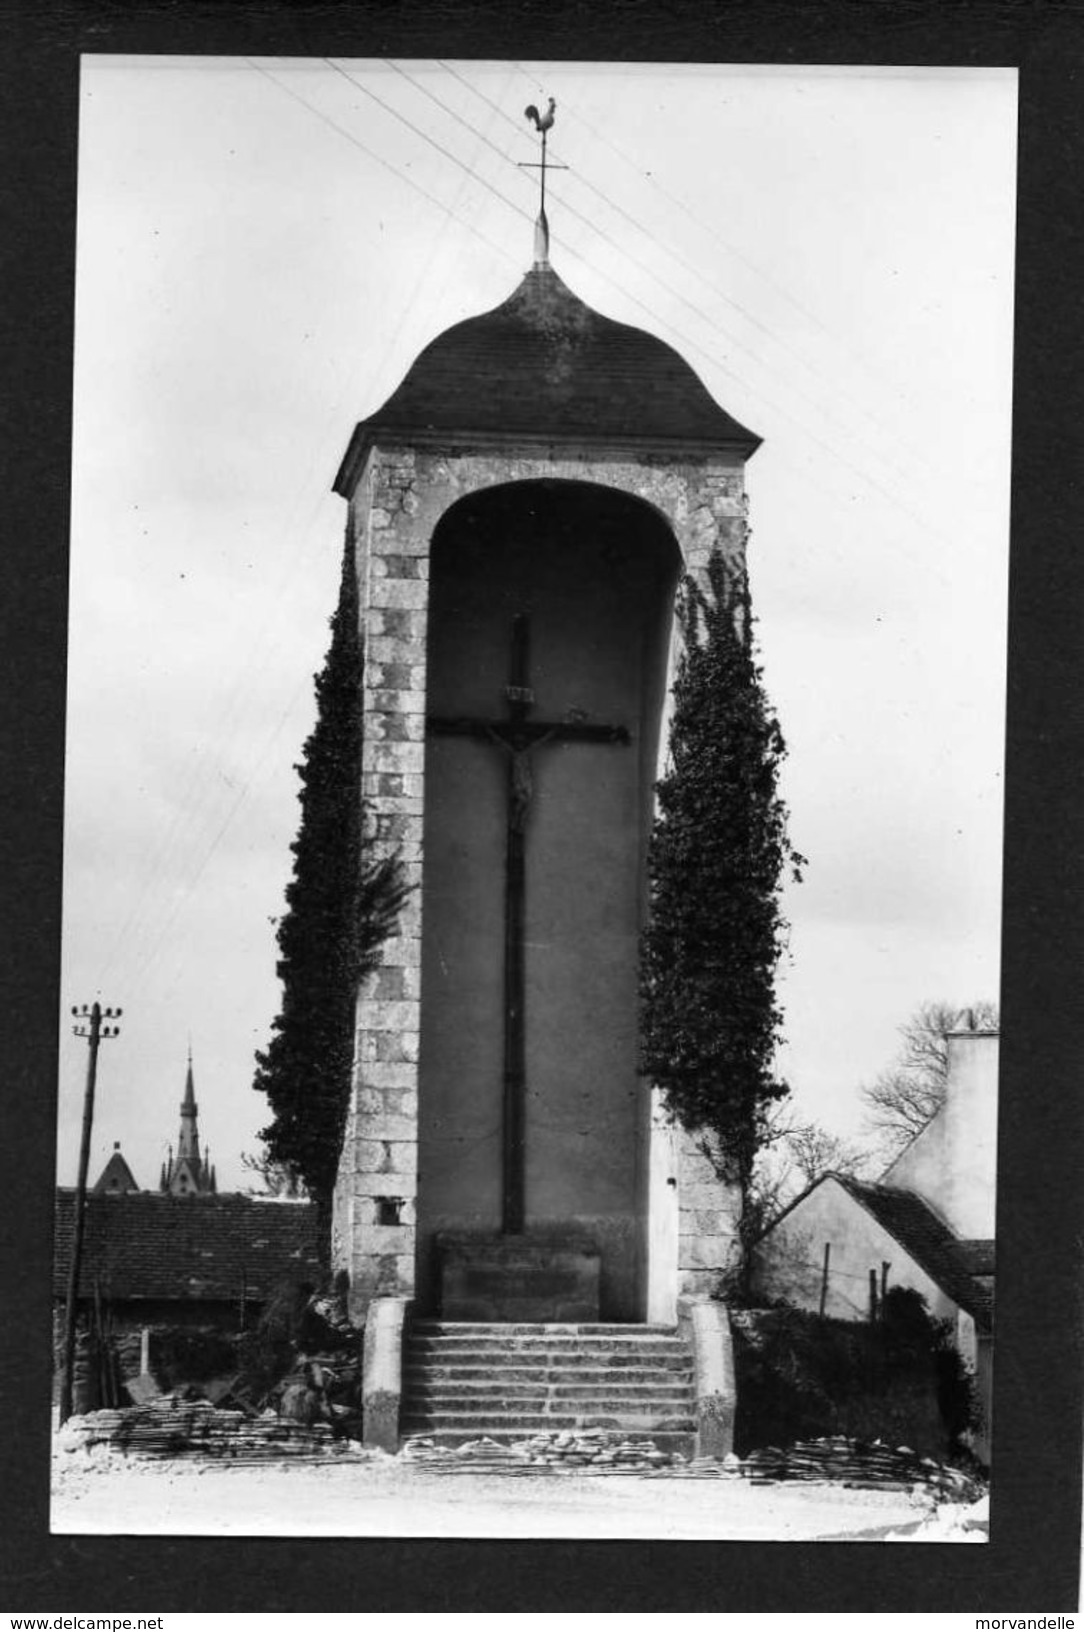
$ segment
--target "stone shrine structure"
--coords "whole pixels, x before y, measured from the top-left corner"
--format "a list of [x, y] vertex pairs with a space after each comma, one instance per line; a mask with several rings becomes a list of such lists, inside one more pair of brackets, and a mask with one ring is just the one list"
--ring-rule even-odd
[[637, 1068], [638, 944], [646, 903], [645, 859], [655, 784], [665, 760], [667, 699], [677, 654], [674, 595], [683, 572], [701, 579], [711, 552], [719, 549], [734, 576], [745, 575], [745, 463], [760, 441], [716, 403], [688, 364], [659, 338], [596, 313], [551, 268], [543, 216], [532, 268], [505, 303], [436, 337], [383, 406], [356, 427], [334, 487], [348, 501], [348, 540], [356, 555], [365, 657], [363, 787], [377, 850], [399, 851], [414, 889], [377, 970], [359, 993], [353, 1099], [335, 1199], [334, 1255], [348, 1273], [355, 1320], [378, 1298], [412, 1299], [417, 1310], [457, 1320], [675, 1322], [682, 1301], [707, 1295], [734, 1260], [737, 1202], [690, 1138], [671, 1127]]

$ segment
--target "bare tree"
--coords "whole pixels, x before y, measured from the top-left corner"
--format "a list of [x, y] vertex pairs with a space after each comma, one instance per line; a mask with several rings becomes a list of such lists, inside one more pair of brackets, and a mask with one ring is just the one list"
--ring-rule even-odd
[[268, 1195], [281, 1199], [307, 1199], [308, 1193], [299, 1174], [284, 1164], [273, 1161], [265, 1150], [257, 1154], [241, 1153], [241, 1163], [244, 1168], [262, 1181], [260, 1189], [251, 1188], [244, 1193]]
[[966, 1006], [938, 1001], [924, 1001], [898, 1030], [903, 1043], [896, 1061], [858, 1092], [867, 1105], [867, 1125], [890, 1155], [899, 1151], [926, 1126], [944, 1102], [948, 1060], [946, 1034], [962, 1024], [974, 1030], [998, 1029], [998, 1007], [992, 1001], [982, 1000]]
[[834, 1173], [843, 1177], [861, 1177], [870, 1164], [870, 1153], [812, 1122], [795, 1126], [786, 1138], [785, 1147], [795, 1170], [806, 1188], [828, 1173]]
[[743, 1235], [750, 1243], [796, 1197], [830, 1172], [846, 1177], [862, 1177], [870, 1166], [872, 1155], [814, 1122], [795, 1122], [789, 1107], [777, 1106], [767, 1118], [747, 1203]]

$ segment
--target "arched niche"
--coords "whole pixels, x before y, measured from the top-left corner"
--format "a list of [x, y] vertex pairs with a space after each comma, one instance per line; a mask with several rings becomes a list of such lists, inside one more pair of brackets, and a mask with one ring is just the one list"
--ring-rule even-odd
[[[643, 1319], [649, 1096], [636, 1068], [638, 939], [644, 912], [645, 865], [674, 600], [681, 559], [673, 532], [649, 505], [630, 495], [587, 483], [542, 480], [511, 483], [467, 495], [444, 514], [432, 538], [427, 649], [429, 719], [497, 721], [507, 717], [513, 620], [526, 619], [533, 721], [611, 724], [628, 732], [628, 743], [551, 740], [532, 750], [524, 840], [525, 1197], [527, 1230], [587, 1234], [600, 1251], [602, 1318]], [[509, 751], [486, 734], [436, 735], [430, 727], [426, 747], [418, 1129], [418, 1295], [423, 1307], [436, 1299], [433, 1241], [440, 1230], [497, 1231], [501, 1222], [506, 856], [509, 807]]]

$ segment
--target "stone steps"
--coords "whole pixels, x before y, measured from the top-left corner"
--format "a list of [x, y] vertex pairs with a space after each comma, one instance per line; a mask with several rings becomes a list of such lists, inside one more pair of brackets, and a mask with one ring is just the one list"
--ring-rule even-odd
[[647, 1339], [638, 1345], [631, 1339], [586, 1341], [569, 1338], [559, 1341], [536, 1337], [510, 1339], [508, 1344], [486, 1344], [480, 1339], [422, 1337], [411, 1341], [411, 1354], [417, 1358], [464, 1361], [488, 1361], [498, 1354], [506, 1365], [550, 1357], [567, 1364], [593, 1363], [611, 1365], [654, 1363], [668, 1361], [687, 1361], [686, 1351], [679, 1340]]
[[553, 1387], [543, 1382], [510, 1390], [496, 1385], [487, 1389], [479, 1384], [469, 1388], [458, 1384], [431, 1384], [423, 1382], [410, 1391], [411, 1404], [432, 1409], [466, 1407], [472, 1401], [481, 1406], [503, 1400], [511, 1407], [564, 1408], [568, 1410], [591, 1410], [602, 1402], [611, 1402], [615, 1405], [635, 1405], [639, 1399], [652, 1406], [670, 1400], [681, 1408], [690, 1392], [654, 1381], [636, 1389], [608, 1389], [600, 1384], [592, 1389], [577, 1389], [573, 1387]]
[[461, 1323], [417, 1321], [409, 1329], [405, 1341], [400, 1435], [406, 1440], [423, 1438], [448, 1447], [483, 1438], [506, 1444], [537, 1434], [596, 1429], [614, 1437], [650, 1438], [662, 1450], [691, 1454], [694, 1445], [696, 1408], [691, 1352], [672, 1327], [605, 1324]]
[[568, 1336], [577, 1337], [625, 1336], [639, 1340], [643, 1336], [661, 1336], [674, 1340], [675, 1334], [673, 1326], [658, 1324], [631, 1325], [627, 1323], [571, 1323], [515, 1322], [495, 1323], [473, 1322], [451, 1322], [434, 1319], [414, 1319], [411, 1328], [412, 1335], [421, 1336], [458, 1336], [475, 1334], [489, 1341], [502, 1341], [506, 1338], [537, 1335], [552, 1339]]
[[469, 1417], [510, 1419], [517, 1417], [554, 1419], [575, 1419], [577, 1425], [588, 1425], [587, 1418], [598, 1418], [596, 1426], [620, 1426], [622, 1422], [641, 1424], [647, 1420], [674, 1419], [666, 1424], [671, 1427], [683, 1426], [691, 1411], [688, 1400], [674, 1397], [618, 1401], [610, 1399], [586, 1400], [578, 1399], [552, 1400], [544, 1397], [527, 1399], [475, 1396], [466, 1398], [411, 1400], [406, 1419], [415, 1424], [424, 1419], [430, 1423], [451, 1423], [453, 1418]]
[[551, 1383], [582, 1385], [613, 1382], [614, 1386], [633, 1386], [654, 1378], [681, 1383], [691, 1380], [692, 1368], [687, 1356], [658, 1361], [652, 1364], [631, 1361], [619, 1365], [590, 1362], [571, 1363], [564, 1357], [523, 1359], [501, 1356], [487, 1364], [485, 1356], [472, 1357], [467, 1363], [420, 1360], [413, 1356], [403, 1370], [407, 1380], [429, 1379], [475, 1381], [490, 1380], [520, 1385], [543, 1370]]
[[642, 1371], [685, 1372], [691, 1368], [691, 1359], [684, 1350], [645, 1355], [635, 1351], [621, 1354], [603, 1353], [577, 1354], [571, 1351], [544, 1348], [528, 1352], [511, 1352], [478, 1348], [458, 1351], [429, 1348], [419, 1344], [410, 1348], [410, 1363], [430, 1369], [455, 1367], [457, 1371], [489, 1374], [496, 1363], [508, 1371], [529, 1371], [543, 1364], [552, 1370], [568, 1371], [574, 1378], [593, 1370], [609, 1375], [626, 1372], [636, 1375]]
[[617, 1434], [655, 1437], [656, 1433], [692, 1433], [695, 1426], [692, 1415], [661, 1415], [626, 1412], [613, 1415], [601, 1412], [505, 1412], [490, 1409], [470, 1412], [412, 1412], [403, 1419], [404, 1437], [457, 1434], [466, 1439], [506, 1437], [518, 1439], [539, 1431], [603, 1429]]
[[544, 1333], [511, 1334], [505, 1339], [486, 1338], [483, 1333], [419, 1333], [415, 1338], [417, 1346], [428, 1349], [442, 1348], [454, 1353], [469, 1352], [473, 1349], [491, 1351], [495, 1346], [511, 1352], [535, 1352], [556, 1351], [611, 1353], [642, 1352], [663, 1353], [674, 1352], [680, 1348], [680, 1338], [654, 1333], [638, 1340], [626, 1332], [622, 1334], [610, 1333], [597, 1335], [590, 1333], [580, 1335], [564, 1332], [548, 1335]]

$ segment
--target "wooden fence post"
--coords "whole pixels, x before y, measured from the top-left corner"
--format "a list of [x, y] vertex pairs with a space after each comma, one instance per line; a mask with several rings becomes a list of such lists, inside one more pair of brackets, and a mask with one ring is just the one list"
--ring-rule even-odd
[[829, 1282], [830, 1242], [826, 1242], [824, 1246], [824, 1254], [819, 1312], [822, 1317], [825, 1315]]

